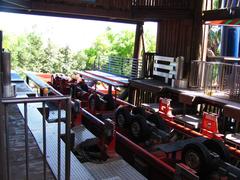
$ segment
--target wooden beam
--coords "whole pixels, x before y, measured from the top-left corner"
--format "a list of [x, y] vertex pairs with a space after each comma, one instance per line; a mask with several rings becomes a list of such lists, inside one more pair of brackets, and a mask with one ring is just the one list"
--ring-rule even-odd
[[204, 22], [208, 21], [219, 20], [223, 20], [239, 18], [240, 16], [240, 9], [236, 8], [233, 8], [229, 9], [222, 9], [214, 10], [204, 11], [203, 14], [203, 20]]
[[131, 15], [130, 11], [126, 11], [100, 8], [94, 7], [83, 7], [75, 5], [70, 5], [58, 3], [54, 3], [38, 2], [33, 1], [31, 4], [31, 11], [51, 13], [59, 13], [69, 15], [79, 15], [93, 17], [95, 17], [102, 18], [100, 17], [112, 19], [113, 22], [115, 19], [130, 20]]
[[134, 7], [127, 9], [113, 9], [100, 6], [89, 5], [89, 6], [81, 4], [67, 4], [63, 2], [61, 3], [57, 1], [56, 2], [42, 1], [37, 1], [23, 0], [25, 1], [17, 0], [0, 0], [0, 6], [1, 10], [11, 12], [17, 12], [29, 14], [51, 15], [55, 16], [68, 17], [84, 18], [89, 19], [106, 20], [116, 22], [120, 21], [130, 23], [139, 23], [139, 21], [149, 20], [152, 21], [157, 21], [161, 19], [184, 19], [193, 17], [193, 12], [190, 7], [185, 9], [168, 8], [152, 7]]
[[[26, 3], [25, 2], [24, 7], [20, 6], [16, 6], [2, 1], [0, 1], [0, 11], [24, 14], [40, 15], [47, 16], [64, 17], [82, 19], [94, 20], [105, 21], [116, 22], [125, 23], [136, 24], [140, 21], [129, 18], [130, 19], [124, 18], [125, 16], [117, 17], [117, 13], [115, 13], [116, 17], [110, 16], [111, 12], [108, 12], [109, 16], [105, 13], [105, 16], [100, 16], [106, 12], [111, 10], [105, 10], [98, 8], [93, 8], [95, 7], [89, 8], [83, 7], [79, 8], [75, 6], [69, 5], [68, 6], [59, 4], [54, 4], [50, 6], [49, 7], [49, 3], [39, 2], [30, 3]], [[94, 11], [94, 15], [90, 13]], [[91, 11], [87, 10], [91, 9]], [[121, 14], [119, 11], [118, 13]]]
[[193, 11], [189, 9], [172, 9], [170, 8], [166, 9], [154, 7], [147, 7], [143, 8], [133, 8], [132, 11], [132, 18], [137, 19], [139, 19], [147, 21], [147, 20], [156, 21], [166, 19], [188, 19], [193, 17]]

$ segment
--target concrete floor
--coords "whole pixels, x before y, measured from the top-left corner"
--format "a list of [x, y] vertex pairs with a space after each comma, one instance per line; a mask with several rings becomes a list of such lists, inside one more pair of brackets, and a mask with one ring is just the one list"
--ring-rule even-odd
[[[24, 180], [26, 179], [25, 150], [25, 145], [24, 124], [24, 120], [21, 114], [18, 109], [17, 105], [12, 105], [10, 106], [9, 107], [9, 124], [8, 122], [9, 130], [9, 150], [10, 170], [11, 180]], [[28, 129], [29, 145], [29, 179], [32, 180], [32, 179], [37, 180], [42, 180], [43, 178], [43, 164], [42, 155], [31, 132]], [[47, 180], [53, 180], [55, 179], [50, 169], [47, 166]]]

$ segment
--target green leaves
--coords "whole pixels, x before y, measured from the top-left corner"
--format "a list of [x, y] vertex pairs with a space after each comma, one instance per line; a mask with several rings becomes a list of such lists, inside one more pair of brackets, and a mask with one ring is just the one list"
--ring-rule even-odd
[[[20, 73], [27, 70], [27, 71], [57, 73], [65, 73], [67, 74], [72, 73], [73, 70], [79, 70], [92, 69], [95, 61], [98, 57], [103, 56], [115, 56], [119, 57], [132, 58], [134, 45], [135, 33], [130, 31], [125, 30], [120, 32], [114, 32], [109, 26], [105, 32], [97, 37], [95, 41], [90, 48], [85, 49], [77, 52], [73, 52], [68, 46], [64, 47], [58, 47], [49, 39], [45, 41], [42, 35], [35, 32], [27, 33], [17, 36], [9, 35], [5, 33], [4, 34], [3, 46], [7, 51], [11, 52], [12, 62], [12, 68]], [[146, 35], [145, 39], [147, 50], [153, 50], [155, 47], [154, 41], [152, 36]]]

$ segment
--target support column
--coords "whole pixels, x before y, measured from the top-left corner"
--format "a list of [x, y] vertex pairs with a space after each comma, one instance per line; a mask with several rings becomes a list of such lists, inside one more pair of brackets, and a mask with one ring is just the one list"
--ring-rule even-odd
[[2, 78], [2, 45], [3, 35], [1, 30], [0, 33], [0, 98], [4, 97], [3, 96], [2, 91], [3, 93], [3, 86], [2, 81], [3, 83]]
[[141, 49], [141, 45], [142, 41], [141, 43], [142, 38], [141, 38], [143, 35], [143, 23], [138, 23], [136, 27], [135, 40], [134, 49], [133, 58], [139, 59], [138, 58], [140, 57]]
[[3, 105], [1, 102], [1, 100], [3, 96], [3, 90], [2, 67], [2, 35], [2, 31], [0, 31], [0, 179], [3, 180], [7, 180], [8, 178], [7, 171], [6, 146], [6, 142], [5, 125], [4, 110]]
[[160, 32], [161, 34], [160, 29], [160, 25], [161, 27], [160, 22], [159, 20], [157, 27], [157, 33], [156, 46], [156, 54], [159, 54], [160, 44], [160, 40], [161, 42], [160, 37]]
[[136, 27], [135, 40], [133, 56], [134, 59], [132, 63], [132, 75], [130, 75], [134, 78], [138, 78], [140, 74], [139, 75], [138, 69], [139, 63], [138, 65], [138, 60], [140, 56], [141, 52], [141, 44], [143, 37], [142, 39], [143, 33], [143, 23], [138, 23]]

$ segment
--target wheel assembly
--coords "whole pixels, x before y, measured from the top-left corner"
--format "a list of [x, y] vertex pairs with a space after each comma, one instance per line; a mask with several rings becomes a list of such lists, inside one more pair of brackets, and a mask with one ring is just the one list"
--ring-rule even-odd
[[197, 172], [201, 175], [205, 175], [209, 172], [210, 168], [208, 165], [211, 159], [210, 158], [210, 153], [206, 147], [203, 144], [196, 142], [188, 144], [183, 148], [182, 153], [182, 161], [188, 166]]
[[218, 154], [220, 158], [226, 162], [228, 162], [230, 158], [230, 154], [228, 150], [222, 141], [214, 139], [209, 139], [207, 140], [203, 143], [208, 149], [209, 150]]
[[146, 140], [150, 137], [151, 131], [147, 123], [145, 118], [143, 116], [139, 115], [135, 115], [132, 117], [132, 121], [130, 127], [130, 132], [132, 136], [136, 141], [141, 142], [145, 141]]
[[116, 110], [115, 117], [117, 127], [122, 128], [127, 128], [131, 121], [130, 118], [131, 118], [130, 113], [126, 108], [127, 107], [121, 106]]
[[147, 121], [151, 122], [151, 123], [155, 124], [155, 126], [161, 130], [165, 131], [166, 132], [170, 132], [170, 129], [165, 122], [159, 115], [160, 114], [154, 113], [152, 114], [151, 114], [147, 117]]
[[115, 109], [115, 105], [116, 107], [115, 102], [112, 95], [111, 94], [107, 94], [103, 96], [103, 101], [104, 99], [107, 103], [106, 102], [106, 106], [108, 110], [112, 110]]
[[91, 112], [94, 112], [95, 110], [99, 110], [101, 105], [100, 102], [100, 97], [96, 94], [91, 94], [89, 97], [89, 108]]
[[133, 107], [132, 110], [132, 114], [135, 115], [140, 115], [145, 116], [146, 112], [145, 114], [145, 109], [142, 107]]

